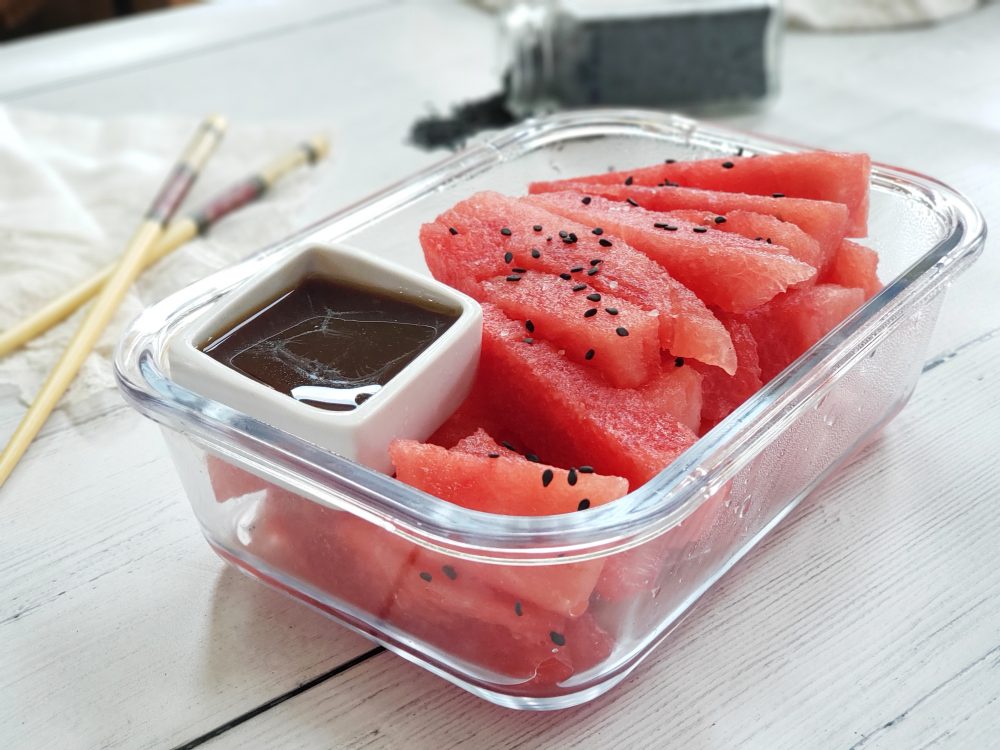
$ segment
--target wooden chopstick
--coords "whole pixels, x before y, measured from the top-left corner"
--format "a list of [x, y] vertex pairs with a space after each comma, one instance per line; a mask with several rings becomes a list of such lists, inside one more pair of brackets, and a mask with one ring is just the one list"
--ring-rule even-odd
[[84, 361], [110, 320], [130, 286], [141, 270], [147, 253], [162, 237], [166, 225], [176, 212], [209, 157], [214, 151], [226, 128], [226, 120], [220, 116], [211, 116], [203, 122], [171, 172], [138, 228], [130, 240], [113, 272], [60, 359], [49, 375], [0, 456], [0, 487], [5, 482], [78, 372]]
[[[314, 163], [324, 158], [329, 150], [328, 140], [322, 136], [316, 136], [271, 162], [258, 172], [230, 186], [212, 198], [197, 211], [170, 223], [165, 233], [144, 257], [143, 270], [198, 235], [203, 234], [221, 218], [261, 197], [281, 178], [301, 166]], [[46, 331], [70, 315], [97, 294], [110, 277], [117, 265], [112, 263], [48, 304], [32, 315], [0, 334], [0, 357], [5, 356]]]

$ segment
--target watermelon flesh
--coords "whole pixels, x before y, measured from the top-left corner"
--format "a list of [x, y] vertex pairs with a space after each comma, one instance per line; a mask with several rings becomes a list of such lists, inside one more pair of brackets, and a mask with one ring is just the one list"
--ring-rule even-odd
[[808, 152], [746, 157], [733, 156], [659, 164], [630, 170], [605, 173], [545, 183], [545, 190], [563, 189], [575, 182], [593, 183], [609, 185], [648, 186], [677, 186], [735, 193], [802, 198], [843, 204], [848, 209], [848, 220], [845, 232], [848, 237], [866, 236], [869, 199], [870, 159], [865, 153]]
[[507, 319], [500, 310], [487, 303], [483, 305], [484, 323], [479, 376], [492, 408], [508, 417], [507, 427], [528, 447], [549, 463], [560, 466], [591, 466], [602, 474], [627, 478], [631, 487], [640, 486], [657, 473], [694, 442], [694, 433], [676, 420], [653, 412], [644, 398], [636, 390], [611, 388], [587, 370], [568, 360], [546, 342], [524, 343], [523, 325]]
[[[682, 358], [665, 359], [660, 374], [639, 390], [650, 406], [662, 415], [671, 417], [695, 432], [699, 429], [703, 404], [703, 375], [691, 366]], [[702, 366], [722, 372], [721, 368]]]
[[864, 291], [866, 299], [870, 299], [881, 290], [882, 285], [877, 276], [878, 256], [875, 251], [849, 240], [843, 240], [833, 257], [831, 264], [821, 278], [822, 282], [829, 283], [851, 288], [859, 288]]
[[[745, 211], [735, 210], [723, 216], [712, 212], [683, 210], [670, 212], [674, 216], [686, 221], [722, 231], [734, 233], [757, 242], [760, 249], [766, 251], [774, 249], [778, 252], [785, 253], [817, 270], [824, 268], [828, 262], [817, 241], [797, 226], [789, 222], [782, 221], [772, 216]], [[815, 283], [814, 277], [801, 285]]]
[[[390, 444], [389, 453], [400, 481], [455, 504], [482, 512], [510, 515], [533, 516], [577, 512], [584, 500], [584, 508], [601, 505], [628, 493], [628, 482], [620, 477], [584, 474], [530, 461], [509, 451], [501, 453], [501, 446], [494, 443], [486, 454], [470, 453], [469, 442], [461, 442], [452, 450], [411, 440], [395, 440]], [[477, 433], [475, 439], [480, 440], [487, 435]]]
[[733, 316], [720, 317], [729, 332], [735, 345], [739, 364], [735, 374], [730, 376], [719, 368], [696, 364], [692, 366], [703, 373], [701, 425], [698, 429], [699, 434], [704, 434], [732, 412], [737, 407], [762, 387], [761, 371], [756, 341], [749, 325]]
[[592, 226], [598, 226], [649, 256], [706, 303], [729, 312], [746, 312], [765, 303], [791, 286], [814, 279], [815, 269], [781, 252], [764, 250], [753, 240], [712, 229], [699, 233], [695, 229], [707, 229], [676, 219], [673, 215], [646, 211], [623, 202], [614, 202], [595, 196], [586, 205], [577, 192], [535, 194], [528, 199], [545, 208]]
[[[592, 260], [600, 259], [599, 271], [583, 280], [596, 292], [613, 294], [646, 310], [659, 312], [661, 346], [676, 356], [689, 357], [735, 371], [735, 353], [724, 328], [699, 298], [647, 257], [619, 241], [608, 246], [608, 239], [592, 233], [589, 228], [522, 201], [491, 192], [480, 192], [441, 215], [436, 222], [421, 227], [420, 238], [427, 264], [434, 277], [482, 301], [478, 281], [510, 273], [513, 267], [559, 274], [572, 273], [570, 269], [581, 265], [588, 269]], [[511, 231], [509, 237], [500, 232], [505, 227]], [[566, 241], [558, 235], [560, 231], [567, 233]], [[507, 251], [512, 254], [510, 262], [505, 261]]]
[[848, 218], [847, 208], [843, 204], [808, 199], [720, 192], [692, 188], [627, 186], [620, 184], [602, 184], [577, 181], [563, 182], [535, 182], [530, 187], [530, 193], [558, 192], [569, 190], [592, 196], [599, 196], [618, 201], [633, 200], [641, 207], [651, 211], [670, 212], [685, 210], [699, 210], [727, 216], [736, 210], [771, 216], [799, 227], [818, 242], [823, 258], [831, 258], [845, 235]]
[[[660, 355], [659, 322], [657, 317], [612, 294], [596, 292], [581, 282], [583, 268], [593, 268], [589, 263], [586, 267], [577, 265], [569, 280], [552, 275], [530, 271], [482, 281], [483, 299], [495, 305], [511, 318], [526, 321], [525, 337], [547, 340], [565, 353], [568, 358], [599, 373], [614, 387], [639, 387], [659, 373]], [[630, 332], [623, 338], [616, 331], [623, 326]], [[608, 308], [616, 310], [616, 315], [607, 314]]]
[[740, 318], [749, 326], [757, 345], [762, 381], [767, 383], [831, 330], [865, 301], [865, 293], [862, 289], [847, 288], [832, 284], [820, 284], [813, 287], [791, 291]]
[[[613, 642], [584, 610], [600, 572], [603, 560], [533, 568], [534, 580], [527, 576], [512, 582], [524, 584], [524, 591], [503, 590], [503, 566], [470, 563], [427, 550], [351, 514], [327, 508], [274, 487], [254, 527], [251, 550], [272, 565], [307, 582], [346, 603], [479, 668], [541, 686], [555, 684], [608, 658]], [[563, 603], [554, 592], [577, 591], [571, 605]], [[564, 611], [553, 610], [536, 603], [537, 599], [553, 601]], [[567, 612], [571, 607], [577, 611], [572, 617]]]

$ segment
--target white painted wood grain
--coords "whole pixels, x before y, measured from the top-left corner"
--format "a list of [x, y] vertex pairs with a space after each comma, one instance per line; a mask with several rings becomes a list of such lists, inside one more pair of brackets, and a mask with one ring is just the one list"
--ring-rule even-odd
[[[992, 562], [999, 530], [995, 503], [998, 340], [984, 340], [928, 374], [916, 398], [884, 439], [803, 509], [706, 598], [705, 605], [647, 665], [604, 700], [561, 715], [529, 716], [490, 707], [391, 655], [381, 655], [216, 739], [219, 746], [530, 747], [577, 746], [825, 748], [989, 747], [1000, 729], [996, 648], [1000, 644], [999, 577]], [[196, 737], [369, 648], [368, 643], [224, 569], [201, 540], [155, 430], [109, 397], [57, 415], [10, 484], [0, 490], [0, 745], [15, 747], [163, 747]], [[309, 209], [320, 216], [441, 157], [405, 145], [409, 123], [427, 110], [488, 93], [496, 86], [493, 21], [458, 2], [401, 0], [398, 7], [315, 23], [315, 11], [287, 10], [297, 29], [243, 34], [254, 15], [190, 31], [197, 55], [141, 54], [142, 67], [109, 65], [97, 59], [114, 26], [43, 40], [58, 66], [24, 47], [0, 46], [0, 80], [27, 82], [6, 89], [8, 104], [91, 114], [225, 111], [237, 119], [292, 119], [331, 127], [335, 137], [333, 170]], [[768, 110], [728, 122], [820, 146], [869, 150], [878, 158], [934, 174], [968, 192], [996, 225], [1000, 220], [998, 109], [1000, 105], [1000, 5], [992, 3], [981, 13], [944, 26], [896, 34], [788, 35], [783, 93]], [[952, 350], [1000, 326], [1000, 259], [989, 250], [974, 272], [955, 286], [931, 350]], [[0, 386], [0, 437], [9, 433], [20, 408]], [[120, 39], [157, 33], [162, 16], [122, 24]], [[67, 82], [65, 62], [82, 51], [95, 57]], [[239, 42], [210, 47], [212, 38]]]
[[622, 685], [593, 704], [554, 714], [523, 714], [490, 706], [387, 652], [226, 733], [206, 747], [447, 748], [662, 747], [799, 749], [804, 748], [982, 748], [994, 746], [1000, 715], [1000, 578], [994, 564], [1000, 527], [995, 491], [1000, 414], [1000, 340], [992, 339], [924, 375], [914, 399], [878, 443], [809, 500], [761, 546], [726, 577], [662, 647]]

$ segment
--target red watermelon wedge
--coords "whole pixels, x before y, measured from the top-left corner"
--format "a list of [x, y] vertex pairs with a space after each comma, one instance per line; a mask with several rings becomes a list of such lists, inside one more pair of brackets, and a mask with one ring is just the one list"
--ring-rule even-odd
[[866, 299], [870, 299], [881, 290], [882, 285], [877, 276], [878, 256], [876, 252], [866, 247], [845, 239], [837, 250], [828, 269], [822, 276], [821, 281], [851, 288], [861, 288], [865, 293]]
[[513, 453], [501, 453], [500, 447], [481, 455], [469, 451], [469, 443], [460, 443], [452, 450], [411, 440], [396, 440], [390, 445], [389, 453], [400, 481], [463, 507], [488, 513], [529, 516], [568, 513], [603, 504], [628, 493], [628, 482], [619, 477], [580, 473], [530, 461]]
[[[525, 338], [547, 340], [564, 352], [568, 358], [599, 373], [614, 387], [638, 387], [651, 380], [660, 370], [659, 322], [657, 317], [614, 295], [597, 292], [581, 281], [587, 277], [584, 270], [594, 266], [573, 266], [570, 279], [532, 271], [482, 281], [483, 298], [500, 308], [509, 318], [525, 321]], [[622, 338], [616, 332], [623, 325], [630, 333]], [[607, 315], [607, 308], [617, 309], [618, 315]]]
[[478, 193], [441, 215], [435, 223], [422, 226], [420, 236], [427, 264], [436, 278], [481, 300], [483, 292], [476, 282], [510, 273], [514, 267], [572, 276], [572, 267], [585, 266], [585, 283], [596, 292], [613, 294], [646, 310], [659, 312], [661, 346], [677, 356], [689, 357], [733, 372], [737, 363], [727, 332], [701, 300], [651, 260], [619, 240], [616, 244], [585, 227], [520, 200], [489, 192]]
[[767, 383], [856, 309], [866, 300], [864, 290], [829, 284], [821, 284], [813, 287], [791, 291], [741, 317], [749, 326], [757, 345], [762, 381]]
[[857, 237], [866, 236], [869, 197], [870, 159], [867, 154], [813, 151], [808, 152], [748, 157], [717, 157], [703, 160], [666, 163], [629, 170], [605, 173], [546, 183], [549, 190], [580, 182], [629, 186], [673, 186], [769, 196], [777, 195], [833, 202], [845, 205], [849, 213], [846, 236]]
[[[692, 223], [736, 234], [755, 241], [762, 250], [767, 251], [774, 248], [818, 270], [827, 266], [827, 259], [823, 254], [818, 242], [794, 224], [780, 220], [772, 216], [745, 211], [735, 210], [723, 215], [704, 211], [683, 210], [670, 212], [671, 215]], [[815, 284], [816, 279], [812, 278], [801, 285]]]
[[738, 406], [762, 387], [761, 372], [756, 342], [749, 325], [733, 316], [724, 315], [720, 317], [732, 337], [737, 354], [739, 364], [735, 374], [730, 376], [719, 368], [696, 363], [692, 366], [702, 372], [704, 377], [702, 385], [703, 402], [699, 434], [704, 434], [732, 412]]
[[[693, 431], [698, 432], [703, 405], [702, 375], [682, 358], [670, 358], [665, 360], [661, 373], [639, 390], [651, 407], [659, 413], [673, 418]], [[722, 372], [720, 368], [703, 365], [701, 366]]]
[[830, 258], [845, 235], [848, 218], [847, 207], [839, 203], [799, 198], [766, 196], [703, 190], [692, 188], [627, 186], [620, 184], [603, 184], [572, 181], [568, 182], [535, 182], [530, 187], [530, 193], [555, 192], [570, 190], [593, 196], [598, 195], [613, 200], [623, 201], [631, 199], [646, 210], [665, 212], [681, 210], [701, 210], [723, 215], [739, 210], [772, 216], [780, 220], [795, 224], [819, 243], [824, 258]]
[[705, 303], [730, 312], [745, 312], [765, 303], [791, 286], [814, 279], [815, 269], [785, 254], [763, 250], [753, 240], [678, 220], [670, 214], [650, 212], [623, 202], [614, 202], [595, 196], [585, 203], [577, 192], [535, 194], [528, 199], [544, 208], [602, 229], [639, 250], [661, 265], [675, 278], [698, 295]]
[[508, 426], [526, 446], [550, 463], [563, 466], [592, 466], [602, 474], [625, 477], [634, 488], [645, 483], [694, 442], [694, 433], [675, 420], [652, 412], [645, 399], [634, 390], [610, 388], [585, 369], [563, 357], [547, 342], [524, 343], [523, 325], [509, 320], [495, 306], [484, 304], [483, 344], [479, 374], [492, 408], [508, 417]]

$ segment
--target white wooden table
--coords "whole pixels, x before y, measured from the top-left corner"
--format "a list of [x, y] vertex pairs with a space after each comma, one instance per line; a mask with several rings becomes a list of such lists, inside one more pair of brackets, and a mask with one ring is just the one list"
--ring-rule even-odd
[[[1000, 513], [998, 509], [1000, 389], [1000, 261], [988, 246], [984, 259], [951, 292], [917, 393], [883, 438], [811, 499], [704, 598], [704, 604], [620, 687], [592, 704], [557, 714], [524, 714], [490, 706], [226, 568], [202, 540], [156, 429], [111, 392], [54, 417], [0, 497], [0, 748], [164, 747], [500, 747], [983, 748], [1000, 746]], [[410, 0], [346, 0], [337, 3], [227, 4], [174, 11], [0, 47], [0, 98], [9, 105], [102, 115], [136, 111], [200, 113], [219, 110], [244, 120], [299, 119], [329, 124], [337, 137], [336, 176], [315, 203], [328, 212], [438, 158], [403, 143], [408, 126], [431, 103], [441, 106], [487, 93], [495, 86], [493, 19], [462, 4]], [[877, 159], [927, 172], [964, 191], [1000, 226], [1000, 6], [993, 2], [978, 14], [939, 27], [894, 33], [787, 36], [783, 93], [769, 109], [728, 123], [830, 148], [867, 150]], [[0, 439], [11, 433], [22, 408], [0, 383]]]

